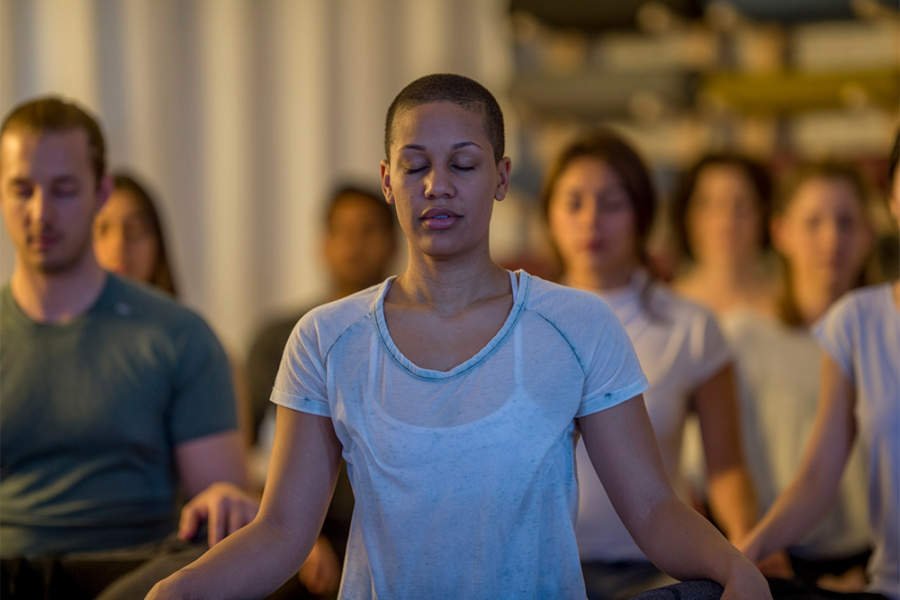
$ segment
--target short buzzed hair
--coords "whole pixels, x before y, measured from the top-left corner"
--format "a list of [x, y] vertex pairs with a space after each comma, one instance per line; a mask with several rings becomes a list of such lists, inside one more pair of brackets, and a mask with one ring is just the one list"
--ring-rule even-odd
[[455, 74], [432, 74], [420, 78], [407, 85], [394, 99], [387, 112], [384, 139], [386, 160], [390, 163], [390, 149], [393, 138], [393, 124], [396, 116], [399, 112], [425, 104], [440, 102], [452, 103], [482, 115], [486, 134], [492, 146], [495, 162], [499, 162], [504, 157], [505, 143], [504, 123], [502, 112], [494, 96], [483, 86], [470, 78]]
[[40, 134], [46, 132], [62, 132], [81, 128], [87, 133], [89, 155], [98, 185], [106, 169], [105, 144], [101, 129], [96, 119], [84, 109], [73, 103], [56, 96], [47, 96], [31, 100], [18, 105], [7, 115], [0, 129], [0, 136], [12, 130], [25, 130]]

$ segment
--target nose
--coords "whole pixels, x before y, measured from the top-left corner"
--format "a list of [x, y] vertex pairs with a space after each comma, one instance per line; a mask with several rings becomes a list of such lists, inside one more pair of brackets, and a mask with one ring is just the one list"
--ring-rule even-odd
[[425, 183], [426, 187], [425, 192], [426, 197], [430, 198], [447, 197], [452, 196], [454, 190], [449, 171], [445, 168], [438, 166], [430, 170], [425, 179]]
[[840, 225], [834, 220], [828, 220], [823, 227], [821, 235], [821, 242], [823, 250], [829, 253], [835, 253], [838, 249], [840, 242]]
[[594, 196], [590, 196], [584, 200], [583, 216], [585, 223], [594, 229], [599, 228], [602, 220], [602, 212], [600, 209], [600, 200]]
[[52, 222], [56, 215], [56, 207], [52, 200], [46, 196], [40, 188], [36, 188], [33, 193], [30, 203], [30, 217], [33, 222], [38, 223], [47, 223]]

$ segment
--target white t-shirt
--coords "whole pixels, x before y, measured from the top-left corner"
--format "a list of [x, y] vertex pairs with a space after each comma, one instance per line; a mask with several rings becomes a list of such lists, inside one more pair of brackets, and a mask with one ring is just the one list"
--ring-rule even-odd
[[875, 550], [869, 564], [870, 589], [896, 600], [900, 599], [900, 315], [894, 302], [890, 283], [859, 290], [844, 296], [826, 315], [815, 331], [819, 343], [854, 385], [856, 392], [855, 415], [861, 447], [868, 460], [869, 517], [873, 534]]
[[[677, 492], [684, 493], [680, 465], [681, 449], [685, 420], [690, 410], [691, 397], [696, 388], [731, 362], [731, 353], [713, 315], [699, 305], [675, 295], [663, 286], [652, 284], [645, 298], [650, 302], [648, 311], [642, 294], [647, 278], [643, 272], [637, 272], [627, 287], [597, 292], [611, 307], [628, 333], [649, 383], [644, 399], [660, 448], [667, 473]], [[576, 535], [581, 559], [610, 562], [647, 560], [615, 512], [603, 487], [593, 469], [583, 443], [578, 443], [577, 456], [580, 496]]]
[[[813, 335], [806, 328], [789, 328], [776, 319], [750, 311], [738, 311], [723, 317], [721, 325], [735, 353], [738, 377], [741, 425], [745, 459], [756, 489], [761, 512], [765, 513], [793, 480], [803, 460], [812, 431], [818, 404], [821, 352]], [[862, 454], [857, 444], [851, 454], [840, 488], [836, 504], [823, 521], [790, 550], [799, 557], [814, 560], [845, 558], [869, 548], [870, 538], [867, 516], [866, 472]]]
[[287, 346], [272, 398], [278, 405], [331, 418], [345, 457], [356, 500], [340, 595], [344, 598], [585, 598], [574, 533], [578, 501], [573, 448], [577, 437], [576, 418], [614, 406], [644, 391], [647, 384], [628, 337], [607, 305], [591, 294], [565, 288], [520, 272], [515, 302], [501, 330], [481, 351], [447, 373], [419, 368], [396, 348], [385, 323], [382, 301], [393, 280], [309, 312], [297, 325]]

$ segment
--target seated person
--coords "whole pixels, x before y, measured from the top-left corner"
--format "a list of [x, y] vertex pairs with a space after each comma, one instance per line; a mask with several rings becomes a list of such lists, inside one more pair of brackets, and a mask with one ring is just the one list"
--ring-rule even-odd
[[[116, 598], [140, 596], [158, 580], [203, 553], [207, 544], [187, 544], [207, 519], [209, 546], [254, 519], [259, 502], [240, 489], [248, 485], [228, 362], [215, 336], [200, 317], [166, 297], [101, 270], [91, 246], [92, 221], [109, 196], [114, 183], [105, 170], [104, 141], [97, 121], [76, 105], [50, 96], [21, 104], [7, 117], [0, 130], [0, 207], [16, 251], [14, 272], [0, 293], [0, 392], [3, 400], [0, 409], [0, 547], [4, 598]], [[178, 526], [176, 500], [179, 489], [189, 500], [181, 515], [181, 542], [173, 537]]]
[[[396, 253], [395, 218], [392, 209], [382, 196], [360, 187], [342, 186], [332, 195], [325, 209], [323, 253], [331, 280], [331, 292], [327, 301], [340, 299], [382, 282]], [[264, 482], [274, 437], [275, 406], [269, 401], [284, 351], [294, 326], [308, 310], [302, 310], [285, 318], [277, 319], [264, 326], [249, 351], [247, 372], [252, 404], [259, 432], [253, 464], [253, 476], [259, 486]], [[341, 561], [347, 545], [354, 500], [345, 465], [342, 465], [335, 493], [330, 504], [321, 535], [307, 563], [300, 571], [300, 581], [308, 590], [323, 593], [335, 591], [340, 579]]]

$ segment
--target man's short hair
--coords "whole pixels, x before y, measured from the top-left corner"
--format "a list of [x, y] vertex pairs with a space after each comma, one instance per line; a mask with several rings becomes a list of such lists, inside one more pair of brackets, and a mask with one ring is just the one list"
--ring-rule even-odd
[[393, 137], [393, 125], [396, 115], [403, 110], [411, 109], [421, 105], [437, 102], [450, 102], [482, 115], [484, 119], [485, 132], [492, 146], [495, 162], [499, 162], [504, 156], [505, 137], [503, 116], [499, 105], [493, 95], [483, 86], [470, 78], [455, 74], [432, 74], [420, 78], [407, 85], [394, 99], [387, 112], [384, 138], [386, 159], [390, 163], [390, 148]]
[[9, 131], [18, 129], [30, 131], [39, 134], [46, 132], [62, 132], [81, 128], [87, 133], [89, 155], [97, 182], [99, 182], [106, 170], [105, 145], [101, 129], [96, 119], [84, 109], [73, 103], [56, 96], [47, 96], [31, 100], [18, 105], [7, 115], [0, 129], [0, 137]]
[[360, 199], [371, 205], [381, 216], [385, 230], [392, 235], [394, 235], [396, 219], [392, 206], [387, 203], [380, 191], [350, 184], [338, 186], [329, 198], [325, 208], [325, 225], [330, 229], [332, 224], [333, 216], [338, 206], [351, 199]]

